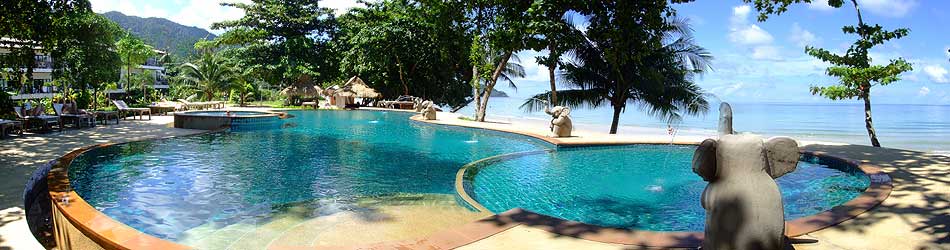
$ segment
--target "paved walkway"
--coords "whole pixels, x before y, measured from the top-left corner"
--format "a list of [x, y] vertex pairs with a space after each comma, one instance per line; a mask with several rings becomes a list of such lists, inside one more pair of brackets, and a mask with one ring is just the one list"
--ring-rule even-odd
[[[821, 151], [863, 161], [881, 166], [894, 180], [894, 188], [890, 197], [876, 209], [834, 227], [803, 236], [793, 247], [797, 249], [950, 249], [950, 157], [934, 155], [913, 151], [842, 144], [803, 142], [808, 150]], [[170, 128], [171, 116], [156, 117], [151, 121], [123, 121], [122, 124], [0, 140], [0, 171], [4, 172], [0, 179], [0, 249], [42, 249], [31, 237], [22, 219], [21, 198], [23, 188], [31, 172], [41, 164], [82, 146], [103, 143], [192, 134], [201, 131]], [[518, 226], [462, 248], [467, 249], [629, 249], [629, 246], [600, 243], [556, 234], [526, 226]], [[577, 137], [567, 140], [614, 143], [632, 140], [646, 140], [669, 143], [671, 139], [663, 129], [630, 135], [608, 135], [596, 132], [576, 131]], [[438, 123], [510, 130], [540, 134], [546, 133], [546, 126], [530, 121], [510, 123], [477, 123], [458, 119], [456, 114], [440, 113]], [[689, 134], [675, 137], [677, 142], [698, 141], [710, 135]]]
[[82, 147], [101, 143], [118, 142], [191, 134], [201, 132], [197, 130], [176, 129], [170, 127], [173, 118], [169, 116], [154, 116], [151, 121], [124, 120], [118, 124], [100, 125], [93, 128], [73, 129], [68, 129], [61, 132], [52, 132], [44, 134], [27, 134], [23, 136], [0, 139], [0, 171], [4, 173], [0, 177], [0, 250], [15, 249], [44, 249], [41, 245], [33, 238], [23, 218], [22, 201], [23, 191], [27, 181], [34, 170], [46, 162], [57, 158], [68, 152]]

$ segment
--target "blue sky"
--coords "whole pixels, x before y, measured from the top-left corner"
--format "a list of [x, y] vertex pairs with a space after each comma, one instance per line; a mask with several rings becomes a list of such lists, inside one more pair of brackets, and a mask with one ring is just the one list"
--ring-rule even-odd
[[[698, 44], [707, 48], [715, 58], [713, 65], [715, 69], [698, 80], [699, 85], [719, 99], [732, 102], [775, 102], [818, 103], [831, 102], [821, 97], [811, 95], [808, 91], [809, 85], [825, 85], [834, 83], [835, 79], [824, 76], [824, 68], [829, 66], [804, 54], [804, 45], [816, 46], [835, 51], [844, 51], [856, 37], [841, 34], [841, 26], [856, 24], [854, 8], [847, 4], [838, 10], [822, 4], [796, 5], [781, 16], [774, 16], [765, 22], [756, 22], [756, 10], [738, 0], [699, 0], [693, 3], [675, 5], [679, 15], [691, 18]], [[914, 71], [905, 73], [902, 81], [872, 90], [872, 101], [876, 103], [903, 104], [950, 104], [950, 53], [950, 27], [950, 1], [934, 0], [859, 0], [866, 23], [879, 24], [888, 29], [903, 27], [911, 29], [910, 36], [888, 43], [871, 51], [874, 62], [882, 64], [891, 59], [901, 57], [913, 63]], [[243, 14], [240, 10], [218, 6], [219, 1], [203, 0], [136, 1], [116, 0], [92, 0], [94, 11], [101, 12], [115, 10], [131, 15], [150, 17], [162, 17], [187, 25], [206, 28], [213, 22], [238, 18]], [[519, 53], [528, 75], [525, 79], [517, 79], [518, 92], [503, 86], [501, 89], [516, 97], [526, 97], [548, 89], [546, 68], [535, 63], [534, 56], [541, 52], [526, 51]], [[339, 13], [358, 5], [355, 1], [329, 0], [320, 2], [325, 6], [337, 9]]]

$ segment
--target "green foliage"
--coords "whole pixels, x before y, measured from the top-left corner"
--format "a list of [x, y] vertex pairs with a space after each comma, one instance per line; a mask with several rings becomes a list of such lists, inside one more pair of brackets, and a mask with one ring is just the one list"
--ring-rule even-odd
[[126, 70], [126, 88], [128, 88], [136, 85], [132, 78], [132, 70], [140, 65], [144, 64], [147, 60], [149, 58], [157, 55], [151, 46], [147, 45], [143, 41], [129, 33], [128, 33], [118, 41], [115, 44], [116, 49]]
[[140, 38], [146, 43], [166, 51], [178, 58], [184, 58], [192, 54], [192, 46], [198, 41], [202, 39], [215, 39], [215, 35], [201, 28], [185, 26], [163, 18], [144, 18], [133, 16], [127, 16], [120, 12], [110, 11], [101, 15], [118, 24], [123, 30], [127, 30], [133, 35]]
[[787, 11], [790, 5], [798, 3], [807, 3], [827, 1], [828, 5], [835, 8], [840, 8], [843, 4], [843, 0], [743, 0], [748, 3], [754, 3], [755, 8], [759, 11], [758, 21], [766, 21], [769, 15], [779, 15]]
[[0, 47], [8, 48], [12, 51], [0, 55], [0, 68], [12, 70], [9, 74], [3, 74], [7, 81], [11, 83], [11, 87], [18, 91], [24, 87], [24, 83], [32, 82], [35, 48], [55, 49], [55, 41], [68, 38], [72, 35], [71, 25], [74, 19], [86, 13], [91, 13], [91, 5], [88, 0], [30, 0], [26, 1], [4, 1], [0, 6], [0, 38]]
[[250, 4], [238, 3], [225, 3], [221, 5], [234, 7], [244, 10], [245, 16], [237, 20], [231, 20], [213, 24], [211, 29], [228, 29], [219, 42], [223, 45], [243, 45], [233, 53], [241, 55], [236, 58], [241, 61], [237, 63], [250, 68], [269, 81], [276, 84], [278, 88], [286, 86], [291, 83], [303, 80], [311, 80], [319, 82], [337, 78], [339, 67], [329, 42], [335, 36], [336, 22], [332, 9], [320, 7], [317, 1], [301, 0], [288, 0], [284, 1], [256, 1]]
[[453, 106], [460, 105], [470, 93], [467, 77], [471, 69], [468, 63], [468, 43], [471, 39], [471, 35], [464, 23], [464, 14], [457, 3], [450, 2], [389, 0], [376, 3], [367, 3], [367, 7], [354, 9], [339, 18], [340, 30], [333, 46], [339, 48], [341, 55], [340, 67], [345, 76], [359, 76], [385, 96], [392, 98], [401, 95], [412, 95], [430, 99], [437, 103]]
[[[634, 105], [655, 116], [675, 122], [685, 114], [691, 115], [708, 111], [708, 104], [701, 89], [695, 85], [693, 77], [710, 69], [709, 62], [712, 58], [705, 49], [695, 44], [687, 20], [675, 17], [675, 13], [661, 0], [648, 1], [632, 1], [628, 2], [596, 1], [579, 12], [590, 18], [590, 25], [583, 35], [587, 38], [567, 52], [573, 58], [572, 62], [564, 64], [562, 79], [574, 89], [556, 91], [558, 98], [556, 104], [574, 108], [610, 105], [615, 109], [610, 132], [616, 133], [620, 114], [629, 105]], [[552, 91], [529, 98], [521, 107], [527, 110], [540, 110], [548, 106], [547, 100]]]
[[[812, 94], [820, 95], [833, 100], [851, 99], [856, 98], [864, 101], [865, 115], [865, 123], [872, 145], [876, 147], [881, 147], [872, 123], [870, 96], [872, 86], [878, 85], [885, 86], [900, 80], [900, 74], [913, 70], [912, 65], [902, 58], [893, 59], [887, 65], [873, 65], [869, 52], [875, 45], [880, 45], [889, 40], [900, 38], [909, 35], [909, 30], [904, 28], [896, 29], [892, 31], [885, 30], [879, 25], [866, 25], [863, 19], [857, 0], [851, 0], [857, 15], [857, 26], [844, 26], [841, 31], [846, 34], [856, 34], [858, 38], [843, 55], [835, 54], [825, 49], [806, 46], [805, 53], [833, 65], [825, 70], [827, 75], [838, 78], [839, 82], [835, 85], [825, 86], [811, 86], [810, 90]], [[760, 13], [759, 20], [766, 20], [768, 14], [780, 14], [785, 11], [790, 4], [802, 2], [811, 2], [807, 0], [755, 0], [757, 9]], [[828, 0], [829, 5], [837, 8], [843, 6], [843, 0]]]
[[123, 33], [116, 24], [103, 17], [91, 12], [77, 13], [75, 18], [64, 20], [65, 25], [70, 28], [63, 32], [68, 34], [53, 42], [51, 53], [54, 59], [54, 76], [64, 92], [71, 92], [73, 88], [78, 88], [80, 93], [85, 93], [87, 89], [99, 90], [104, 82], [114, 82], [119, 80], [121, 60], [116, 50], [114, 41]]
[[179, 67], [180, 73], [179, 77], [183, 83], [188, 84], [200, 98], [211, 101], [223, 91], [227, 91], [235, 81], [239, 73], [231, 60], [216, 53], [205, 53], [202, 58], [192, 63], [187, 63], [183, 64]]

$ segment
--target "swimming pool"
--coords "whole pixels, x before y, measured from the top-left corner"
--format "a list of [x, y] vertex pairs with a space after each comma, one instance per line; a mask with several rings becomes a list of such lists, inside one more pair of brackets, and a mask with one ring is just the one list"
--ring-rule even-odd
[[[110, 217], [148, 234], [202, 249], [221, 249], [236, 246], [266, 246], [275, 242], [294, 246], [339, 246], [415, 238], [464, 224], [491, 214], [487, 211], [477, 211], [457, 195], [454, 178], [461, 166], [487, 157], [522, 152], [555, 152], [530, 155], [497, 162], [509, 166], [495, 165], [482, 167], [469, 186], [477, 200], [497, 212], [513, 205], [568, 219], [583, 220], [557, 209], [543, 210], [544, 206], [583, 205], [593, 212], [612, 203], [581, 200], [577, 202], [537, 202], [538, 207], [526, 207], [503, 197], [514, 194], [509, 188], [527, 188], [539, 195], [523, 197], [555, 200], [563, 197], [551, 194], [554, 179], [535, 177], [548, 172], [578, 178], [595, 177], [612, 168], [599, 169], [576, 165], [649, 161], [654, 164], [614, 165], [629, 174], [613, 176], [613, 183], [646, 183], [631, 173], [670, 174], [659, 186], [664, 192], [674, 192], [682, 170], [688, 171], [692, 147], [672, 146], [560, 148], [531, 137], [487, 130], [438, 125], [409, 121], [409, 113], [369, 111], [290, 111], [294, 118], [281, 120], [280, 128], [261, 130], [239, 130], [176, 138], [128, 143], [92, 149], [76, 157], [68, 171], [72, 188], [89, 204]], [[611, 216], [625, 219], [624, 210], [617, 210], [587, 223], [662, 230], [668, 226], [661, 223], [614, 224]], [[699, 207], [698, 195], [686, 188], [680, 201], [667, 206]], [[640, 188], [599, 190], [600, 194], [622, 196], [629, 192], [650, 192]], [[686, 224], [669, 229], [695, 230], [695, 221], [702, 222], [703, 216], [688, 215]], [[839, 203], [819, 203], [804, 212], [823, 211]], [[644, 206], [643, 211], [661, 211], [669, 207]], [[826, 175], [815, 175], [803, 179], [822, 180]], [[374, 237], [352, 237], [355, 232]], [[850, 186], [841, 190], [853, 191]]]
[[[659, 231], [703, 231], [705, 211], [700, 204], [700, 197], [707, 183], [690, 169], [695, 146], [645, 145], [561, 148], [555, 151], [542, 151], [494, 161], [487, 161], [468, 168], [474, 173], [468, 173], [464, 183], [466, 192], [481, 205], [493, 212], [499, 213], [516, 207], [555, 217], [599, 226]], [[820, 162], [817, 157], [805, 155], [795, 171], [776, 179], [782, 193], [786, 220], [792, 220], [824, 211], [855, 198], [868, 187], [870, 180], [863, 172], [850, 166]]]

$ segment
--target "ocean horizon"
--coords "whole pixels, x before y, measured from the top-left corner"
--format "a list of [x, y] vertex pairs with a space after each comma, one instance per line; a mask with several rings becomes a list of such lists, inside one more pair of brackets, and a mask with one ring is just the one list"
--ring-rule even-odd
[[[864, 145], [870, 145], [864, 121], [864, 103], [774, 103], [730, 102], [734, 115], [734, 129], [739, 132], [747, 132], [770, 136], [788, 136], [801, 140], [834, 142]], [[950, 110], [950, 105], [906, 104], [872, 104], [872, 116], [874, 128], [883, 147], [907, 149], [940, 154], [950, 154]], [[635, 107], [630, 107], [621, 115], [619, 134], [623, 134], [625, 128], [646, 128], [664, 131], [670, 126], [680, 131], [691, 131], [710, 134], [714, 133], [718, 125], [719, 102], [710, 102], [710, 108], [707, 113], [694, 116], [685, 116], [681, 121], [671, 124], [664, 120], [649, 115]], [[526, 112], [520, 109], [525, 97], [492, 97], [489, 104], [487, 120], [500, 120], [523, 119], [545, 121], [551, 118], [543, 112]], [[606, 106], [597, 108], [581, 108], [572, 110], [571, 115], [577, 127], [596, 132], [608, 132], [612, 116], [612, 107]], [[470, 105], [457, 112], [466, 115], [474, 115], [474, 106]]]

